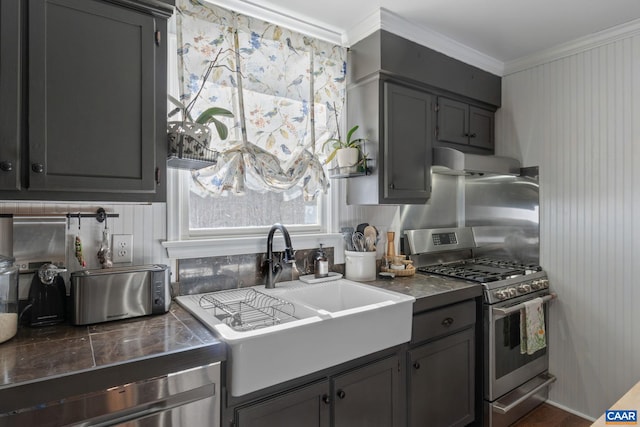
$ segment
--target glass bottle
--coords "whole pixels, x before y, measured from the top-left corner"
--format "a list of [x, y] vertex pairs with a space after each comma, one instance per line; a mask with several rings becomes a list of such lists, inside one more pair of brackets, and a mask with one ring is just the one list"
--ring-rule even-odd
[[320, 247], [315, 258], [314, 263], [314, 273], [316, 278], [320, 278], [327, 277], [329, 272], [328, 269], [328, 260], [325, 253], [324, 249], [322, 248], [322, 244], [320, 244]]

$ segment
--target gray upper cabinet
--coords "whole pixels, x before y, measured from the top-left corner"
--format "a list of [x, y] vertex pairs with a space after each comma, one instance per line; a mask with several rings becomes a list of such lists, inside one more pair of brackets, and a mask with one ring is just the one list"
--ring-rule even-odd
[[431, 180], [430, 169], [432, 161], [432, 146], [435, 118], [435, 97], [426, 92], [377, 77], [348, 88], [348, 110], [347, 115], [350, 126], [357, 124], [364, 130], [367, 141], [363, 149], [375, 162], [373, 175], [348, 179], [347, 204], [423, 204], [429, 199], [431, 190]]
[[432, 149], [433, 121], [432, 114], [434, 107], [435, 97], [427, 93], [387, 82], [384, 85], [384, 130], [382, 162], [384, 166], [383, 179], [383, 199], [390, 202], [423, 203], [430, 197], [431, 189], [431, 178], [430, 167], [432, 163]]
[[20, 159], [22, 170], [20, 178], [22, 191], [0, 194], [3, 198], [61, 200], [163, 201], [166, 195], [164, 179], [166, 168], [166, 44], [166, 19], [172, 12], [171, 6], [140, 1], [64, 0], [34, 0], [29, 2], [26, 21], [28, 72], [24, 74], [28, 97], [26, 104], [28, 124]]
[[[371, 161], [372, 174], [362, 177], [354, 177], [347, 181], [347, 203], [358, 205], [385, 204], [424, 204], [429, 200], [431, 187], [430, 172], [432, 161], [432, 149], [435, 144], [453, 147], [476, 153], [486, 153], [493, 148], [493, 113], [501, 101], [501, 78], [485, 71], [383, 30], [379, 30], [352, 45], [349, 52], [347, 94], [347, 128], [359, 124], [360, 136], [368, 139], [363, 149]], [[436, 100], [445, 98], [450, 102], [436, 115]], [[440, 139], [436, 139], [436, 131], [440, 128]]]
[[1, 0], [0, 5], [0, 137], [0, 190], [20, 190], [20, 184], [20, 116], [21, 109], [20, 98], [21, 76], [21, 46], [20, 5], [19, 0]]
[[[463, 149], [467, 146], [479, 148], [493, 152], [494, 148], [494, 112], [489, 110], [477, 107], [461, 101], [454, 100], [444, 97], [438, 97], [436, 144]], [[448, 144], [456, 144], [460, 146], [459, 148]]]

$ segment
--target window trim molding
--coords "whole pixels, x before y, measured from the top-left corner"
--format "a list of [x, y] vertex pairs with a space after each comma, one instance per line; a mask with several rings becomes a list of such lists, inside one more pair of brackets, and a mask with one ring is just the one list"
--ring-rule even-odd
[[[253, 228], [251, 235], [221, 233], [217, 235], [198, 236], [190, 234], [188, 228], [188, 208], [183, 191], [189, 191], [188, 184], [188, 173], [180, 173], [180, 170], [168, 169], [167, 174], [168, 183], [167, 194], [167, 240], [160, 243], [167, 251], [167, 257], [174, 259], [194, 258], [206, 256], [219, 256], [249, 254], [266, 252], [266, 243], [267, 233], [270, 227]], [[339, 264], [344, 263], [343, 235], [336, 233], [330, 233], [334, 229], [333, 224], [337, 224], [335, 204], [336, 192], [330, 188], [321, 205], [320, 212], [320, 225], [317, 230], [309, 231], [309, 227], [301, 226], [287, 226], [290, 233], [294, 249], [311, 249], [319, 247], [320, 242], [325, 246], [334, 248], [334, 263]], [[279, 251], [284, 249], [282, 240], [276, 236], [274, 243], [274, 250]]]
[[[167, 251], [168, 257], [174, 259], [250, 254], [266, 252], [267, 236], [261, 236], [184, 240], [166, 241], [161, 244]], [[291, 234], [292, 247], [296, 250], [317, 248], [321, 242], [325, 247], [334, 247], [334, 263], [339, 264], [344, 263], [343, 236], [337, 233], [320, 233], [318, 234]], [[284, 250], [284, 243], [277, 233], [273, 243], [275, 252]]]

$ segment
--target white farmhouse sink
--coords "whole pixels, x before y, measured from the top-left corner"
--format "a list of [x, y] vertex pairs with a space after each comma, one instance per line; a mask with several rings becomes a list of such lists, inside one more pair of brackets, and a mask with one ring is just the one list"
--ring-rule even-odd
[[[343, 279], [336, 281], [312, 284], [295, 281], [277, 283], [276, 289], [266, 289], [262, 286], [247, 288], [250, 293], [252, 289], [284, 302], [284, 307], [278, 313], [283, 318], [282, 323], [248, 330], [231, 325], [230, 317], [224, 314], [216, 316], [200, 305], [201, 295], [176, 297], [177, 301], [206, 325], [229, 346], [231, 372], [228, 383], [232, 396], [239, 396], [323, 369], [409, 341], [411, 330], [413, 297]], [[224, 292], [209, 294], [210, 296], [222, 295]]]

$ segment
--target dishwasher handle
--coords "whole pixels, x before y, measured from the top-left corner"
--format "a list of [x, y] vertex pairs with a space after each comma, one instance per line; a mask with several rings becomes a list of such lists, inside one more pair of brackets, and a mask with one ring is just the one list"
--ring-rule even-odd
[[[172, 411], [181, 411], [200, 402], [210, 408], [212, 420], [219, 420], [219, 409], [220, 362], [209, 364], [144, 380], [121, 385], [98, 391], [73, 396], [52, 402], [40, 404], [34, 407], [24, 408], [5, 414], [0, 414], [0, 424], [5, 421], [17, 425], [58, 425], [103, 426], [126, 423], [134, 426], [136, 420], [159, 416]], [[217, 425], [212, 422], [206, 425]]]

